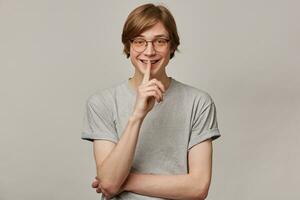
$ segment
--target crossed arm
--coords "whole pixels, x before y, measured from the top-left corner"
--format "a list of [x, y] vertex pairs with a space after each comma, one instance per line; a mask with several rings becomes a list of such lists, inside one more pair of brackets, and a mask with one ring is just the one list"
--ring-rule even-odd
[[123, 184], [118, 191], [110, 192], [105, 191], [97, 180], [93, 182], [92, 187], [97, 188], [97, 192], [102, 192], [107, 198], [111, 198], [116, 195], [124, 191], [132, 192], [147, 196], [150, 196], [168, 199], [172, 199], [201, 200], [205, 199], [208, 193], [211, 180], [212, 162], [212, 143], [211, 138], [198, 144], [191, 148], [188, 154], [188, 164], [189, 170], [188, 174], [176, 175], [159, 175], [149, 174], [129, 173], [126, 179]]

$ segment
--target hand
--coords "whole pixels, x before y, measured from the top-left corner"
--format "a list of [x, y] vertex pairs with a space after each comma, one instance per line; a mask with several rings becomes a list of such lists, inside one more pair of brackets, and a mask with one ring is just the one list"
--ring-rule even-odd
[[95, 188], [97, 193], [103, 193], [103, 195], [105, 195], [104, 192], [105, 193], [102, 189], [100, 183], [99, 185], [99, 181], [96, 175], [94, 182], [93, 180], [91, 187], [92, 185], [92, 188]]
[[95, 179], [92, 183], [92, 187], [95, 188], [97, 193], [102, 193], [102, 191], [101, 187], [99, 183], [99, 181], [96, 176]]
[[96, 192], [99, 193], [103, 193], [104, 196], [108, 199], [112, 198], [117, 195], [123, 192], [124, 190], [125, 192], [125, 185], [122, 186], [117, 194], [113, 195], [113, 196], [108, 194], [102, 189], [100, 183], [99, 185], [99, 181], [97, 177], [98, 176], [96, 176], [94, 181], [93, 181], [91, 186], [96, 189]]
[[134, 106], [134, 110], [133, 115], [139, 118], [144, 118], [147, 114], [153, 107], [155, 103], [155, 99], [158, 103], [162, 101], [163, 101], [163, 94], [165, 91], [164, 85], [159, 81], [156, 79], [150, 79], [151, 62], [148, 59], [146, 71], [143, 78], [141, 85], [139, 85], [137, 92], [136, 101]]

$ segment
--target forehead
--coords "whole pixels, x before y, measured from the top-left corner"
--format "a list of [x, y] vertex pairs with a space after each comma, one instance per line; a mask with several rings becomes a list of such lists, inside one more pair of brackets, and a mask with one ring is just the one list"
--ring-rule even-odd
[[169, 36], [168, 32], [164, 26], [161, 22], [159, 22], [154, 25], [154, 26], [147, 30], [141, 33], [139, 36], [145, 37], [145, 38], [160, 37], [164, 36], [167, 37]]

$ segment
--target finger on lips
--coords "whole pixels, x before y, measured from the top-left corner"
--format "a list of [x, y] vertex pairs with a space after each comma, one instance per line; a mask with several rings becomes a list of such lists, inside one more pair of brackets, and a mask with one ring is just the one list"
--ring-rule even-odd
[[148, 59], [146, 70], [144, 74], [143, 80], [142, 83], [144, 84], [148, 82], [149, 82], [150, 78], [151, 63]]
[[149, 59], [147, 62], [146, 70], [144, 74], [143, 81], [142, 79], [142, 84], [144, 84], [148, 83], [148, 85], [152, 83], [157, 87], [153, 88], [151, 89], [154, 89], [159, 96], [160, 97], [156, 100], [158, 101], [162, 101], [163, 99], [163, 94], [165, 93], [165, 89], [163, 84], [159, 81], [155, 79], [150, 80], [151, 63]]

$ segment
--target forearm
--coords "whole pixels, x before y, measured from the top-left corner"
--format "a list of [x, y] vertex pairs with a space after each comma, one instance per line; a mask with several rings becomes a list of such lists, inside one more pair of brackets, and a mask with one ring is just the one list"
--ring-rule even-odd
[[112, 151], [103, 162], [100, 166], [97, 166], [97, 176], [99, 180], [101, 185], [111, 187], [118, 189], [122, 184], [125, 180], [129, 173], [131, 168], [137, 143], [139, 131], [143, 120], [138, 118], [130, 117], [127, 124], [125, 129], [119, 141], [116, 145]]
[[127, 181], [125, 187], [124, 185], [124, 190], [136, 193], [143, 195], [169, 199], [178, 199], [193, 200], [206, 199], [201, 197], [205, 193], [204, 188], [201, 192], [201, 185], [199, 185], [199, 180], [194, 179], [190, 174], [178, 175], [162, 175], [144, 174], [130, 173]]

